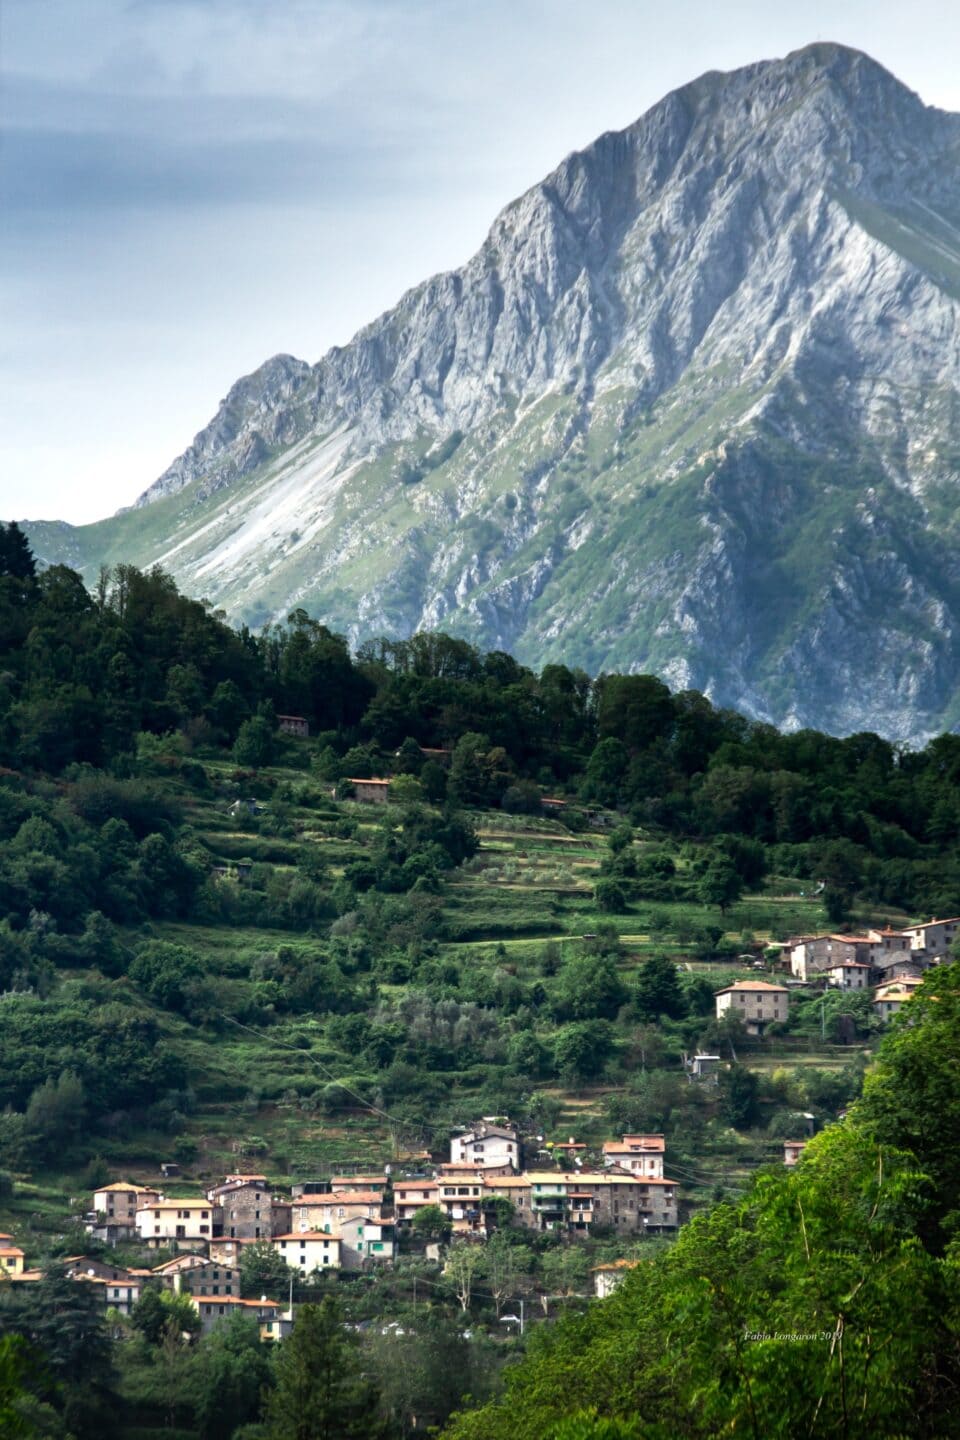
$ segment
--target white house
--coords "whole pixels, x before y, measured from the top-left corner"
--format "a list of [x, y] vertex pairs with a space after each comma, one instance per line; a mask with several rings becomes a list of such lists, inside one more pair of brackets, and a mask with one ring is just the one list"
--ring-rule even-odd
[[825, 971], [827, 983], [833, 987], [848, 990], [860, 990], [869, 988], [872, 970], [871, 965], [865, 962], [853, 961], [842, 961], [832, 966]]
[[136, 1212], [136, 1229], [143, 1242], [152, 1248], [162, 1248], [170, 1245], [188, 1247], [208, 1244], [213, 1234], [215, 1214], [219, 1220], [220, 1212], [206, 1199], [182, 1198], [161, 1198], [151, 1200]]
[[299, 1232], [274, 1237], [270, 1243], [288, 1266], [304, 1275], [308, 1275], [315, 1271], [339, 1269], [341, 1265], [341, 1242], [339, 1237], [319, 1232]]
[[509, 1166], [515, 1170], [519, 1169], [520, 1145], [516, 1128], [485, 1122], [450, 1141], [450, 1158], [451, 1164], [475, 1168], [489, 1168]]

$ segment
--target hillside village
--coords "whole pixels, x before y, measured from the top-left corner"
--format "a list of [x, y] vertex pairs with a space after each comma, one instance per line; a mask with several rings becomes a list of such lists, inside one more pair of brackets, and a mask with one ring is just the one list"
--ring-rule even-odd
[[[200, 1333], [207, 1334], [235, 1313], [253, 1318], [264, 1341], [284, 1337], [294, 1321], [292, 1284], [335, 1273], [365, 1272], [392, 1265], [415, 1237], [430, 1258], [441, 1259], [441, 1238], [449, 1245], [481, 1245], [506, 1224], [574, 1243], [599, 1233], [622, 1239], [673, 1235], [682, 1222], [681, 1183], [665, 1174], [664, 1134], [625, 1134], [594, 1151], [577, 1139], [549, 1143], [498, 1117], [487, 1117], [450, 1137], [448, 1159], [416, 1169], [346, 1174], [292, 1183], [289, 1195], [272, 1188], [265, 1173], [230, 1173], [198, 1195], [167, 1194], [167, 1182], [179, 1179], [179, 1165], [162, 1164], [163, 1184], [149, 1185], [118, 1179], [95, 1189], [83, 1226], [101, 1253], [67, 1257], [66, 1275], [94, 1287], [105, 1312], [128, 1317], [148, 1288], [163, 1289], [186, 1297], [198, 1312]], [[832, 933], [795, 937], [784, 946], [778, 964], [788, 974], [782, 983], [760, 978], [741, 979], [715, 990], [716, 1017], [757, 1038], [788, 1019], [791, 996], [799, 991], [872, 991], [875, 1014], [885, 1023], [911, 1000], [927, 969], [949, 959], [960, 921], [951, 917], [898, 929], [868, 929], [861, 936]], [[289, 1298], [241, 1296], [241, 1261], [249, 1246], [269, 1247], [291, 1273]], [[30, 1268], [13, 1235], [0, 1233], [0, 1278], [15, 1287], [40, 1282], [44, 1271]], [[593, 1266], [593, 1289], [599, 1299], [610, 1294], [639, 1259], [625, 1257]], [[715, 1085], [723, 1062], [719, 1054], [696, 1053], [685, 1065], [690, 1081]], [[172, 1255], [155, 1266], [129, 1266], [103, 1258], [104, 1247]], [[783, 1163], [790, 1168], [800, 1161], [808, 1137], [783, 1141]]]
[[[202, 1334], [239, 1311], [256, 1319], [262, 1339], [282, 1338], [293, 1322], [292, 1300], [241, 1298], [240, 1267], [245, 1247], [269, 1247], [301, 1282], [328, 1273], [365, 1271], [393, 1264], [408, 1236], [435, 1237], [426, 1251], [439, 1258], [441, 1236], [454, 1243], [481, 1244], [498, 1228], [512, 1224], [574, 1242], [601, 1228], [618, 1239], [674, 1233], [679, 1223], [678, 1182], [664, 1175], [664, 1135], [630, 1135], [604, 1143], [597, 1167], [588, 1169], [585, 1145], [572, 1140], [544, 1148], [523, 1139], [517, 1127], [490, 1117], [450, 1139], [449, 1159], [419, 1173], [354, 1174], [294, 1183], [289, 1195], [274, 1192], [265, 1174], [232, 1173], [200, 1195], [168, 1195], [161, 1187], [116, 1180], [97, 1188], [83, 1226], [101, 1247], [174, 1252], [157, 1266], [127, 1266], [96, 1256], [72, 1256], [64, 1263], [71, 1278], [94, 1286], [104, 1309], [128, 1317], [146, 1289], [160, 1287], [188, 1297], [198, 1312]], [[39, 1282], [44, 1272], [27, 1267], [25, 1254], [10, 1235], [1, 1235], [0, 1275], [15, 1287]], [[607, 1293], [615, 1266], [597, 1266], [596, 1293]]]

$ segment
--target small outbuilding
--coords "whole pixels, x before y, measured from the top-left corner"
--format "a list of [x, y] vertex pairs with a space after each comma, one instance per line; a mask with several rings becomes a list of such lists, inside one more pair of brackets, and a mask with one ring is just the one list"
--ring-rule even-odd
[[309, 723], [305, 717], [293, 715], [278, 715], [277, 721], [279, 732], [299, 738], [309, 738]]

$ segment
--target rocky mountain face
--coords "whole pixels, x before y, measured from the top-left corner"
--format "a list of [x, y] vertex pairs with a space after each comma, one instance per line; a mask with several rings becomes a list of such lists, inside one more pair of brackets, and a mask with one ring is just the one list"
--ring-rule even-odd
[[602, 136], [501, 212], [481, 249], [463, 269], [434, 277], [316, 366], [280, 355], [235, 385], [210, 424], [130, 510], [94, 526], [28, 525], [37, 552], [87, 569], [119, 558], [168, 567], [183, 586], [256, 625], [301, 605], [353, 639], [442, 627], [532, 662], [649, 671], [776, 723], [917, 739], [960, 719], [960, 560], [955, 542], [960, 471], [960, 118], [931, 109], [864, 54], [821, 44], [729, 75], [709, 74], [667, 97], [625, 131]]

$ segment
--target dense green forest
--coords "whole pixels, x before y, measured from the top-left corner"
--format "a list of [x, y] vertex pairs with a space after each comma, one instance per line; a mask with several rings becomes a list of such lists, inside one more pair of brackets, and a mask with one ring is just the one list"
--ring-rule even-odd
[[[900, 1241], [916, 1236], [915, 1294], [947, 1305], [949, 1215], [918, 1219], [931, 1193], [943, 1211], [950, 1175], [933, 1172], [926, 1136], [847, 1122], [829, 1129], [797, 1179], [766, 1172], [803, 1113], [831, 1123], [858, 1097], [879, 1029], [868, 994], [803, 997], [762, 1042], [714, 1016], [713, 992], [799, 929], [960, 912], [960, 737], [944, 736], [914, 753], [867, 733], [842, 740], [807, 731], [788, 736], [646, 676], [590, 676], [555, 664], [534, 672], [441, 634], [350, 647], [302, 611], [255, 635], [178, 592], [168, 576], [117, 566], [91, 592], [64, 566], [38, 570], [17, 526], [0, 527], [0, 1222], [49, 1273], [27, 1300], [0, 1293], [0, 1333], [28, 1335], [30, 1346], [0, 1348], [0, 1396], [28, 1387], [35, 1434], [139, 1440], [162, 1430], [220, 1440], [259, 1420], [261, 1391], [285, 1383], [242, 1326], [174, 1353], [150, 1319], [113, 1345], [56, 1263], [90, 1245], [78, 1222], [91, 1187], [113, 1174], [156, 1177], [160, 1159], [176, 1159], [193, 1187], [256, 1157], [276, 1184], [444, 1147], [451, 1125], [498, 1112], [558, 1140], [575, 1131], [591, 1145], [623, 1130], [663, 1130], [688, 1213], [702, 1212], [669, 1253], [578, 1322], [555, 1327], [546, 1306], [509, 1393], [535, 1435], [554, 1435], [556, 1415], [536, 1399], [575, 1350], [634, 1327], [632, 1370], [612, 1377], [608, 1403], [572, 1364], [561, 1413], [594, 1407], [611, 1425], [579, 1420], [567, 1435], [660, 1434], [711, 1385], [702, 1435], [730, 1427], [745, 1383], [774, 1396], [779, 1365], [820, 1365], [821, 1353], [789, 1346], [736, 1361], [695, 1278], [705, 1251], [774, 1295], [775, 1226], [802, 1204], [823, 1237], [837, 1219], [839, 1248], [900, 1276]], [[448, 1279], [411, 1255], [392, 1276], [343, 1287], [315, 1324], [324, 1346], [339, 1344], [340, 1322], [401, 1315], [407, 1332], [374, 1332], [340, 1356], [358, 1433], [377, 1434], [355, 1377], [377, 1377], [376, 1425], [392, 1436], [413, 1434], [415, 1415], [441, 1425], [465, 1396], [494, 1396], [526, 1342], [499, 1334], [487, 1277], [478, 1276], [470, 1333]], [[604, 1235], [574, 1259], [511, 1235], [513, 1283], [580, 1310], [591, 1263], [621, 1252]], [[787, 1247], [776, 1315], [730, 1291], [730, 1314], [755, 1330], [806, 1329], [809, 1277]], [[703, 1046], [733, 1059], [714, 1091], [688, 1083], [681, 1057]], [[951, 1114], [955, 1031], [939, 1026], [938, 1107]], [[921, 1397], [930, 1414], [952, 1363], [947, 1322]], [[388, 806], [358, 804], [350, 779], [393, 776]], [[903, 1028], [887, 1050], [923, 1086], [925, 1073]], [[691, 1361], [673, 1380], [675, 1349], [651, 1349], [647, 1310]], [[497, 1408], [459, 1424], [469, 1436], [500, 1433]], [[878, 1116], [881, 1065], [853, 1114]], [[310, 739], [280, 734], [278, 715], [305, 716]], [[698, 1313], [717, 1365], [686, 1339]], [[758, 1400], [752, 1435], [806, 1433], [774, 1427]], [[834, 1391], [821, 1405], [823, 1434], [837, 1432]], [[953, 1013], [946, 990], [916, 1032]], [[849, 1434], [907, 1433], [848, 1418]], [[419, 1319], [410, 1324], [410, 1280], [421, 1277]], [[637, 1409], [647, 1430], [615, 1428]]]

